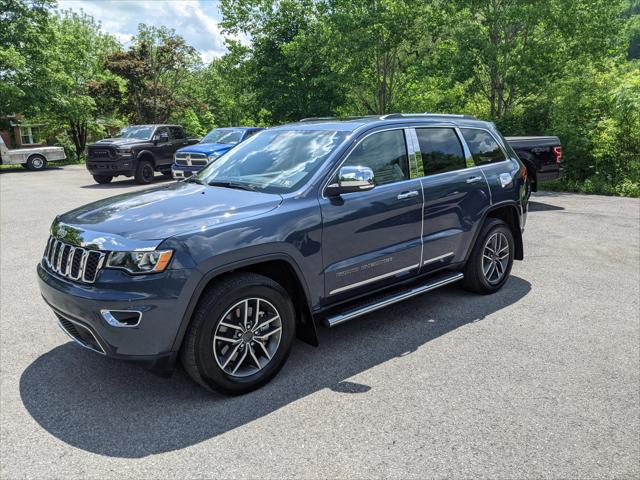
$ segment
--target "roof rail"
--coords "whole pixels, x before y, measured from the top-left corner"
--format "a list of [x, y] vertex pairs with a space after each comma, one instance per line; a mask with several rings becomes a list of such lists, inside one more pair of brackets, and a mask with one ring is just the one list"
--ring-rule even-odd
[[380, 119], [408, 118], [413, 117], [449, 117], [458, 118], [473, 119], [477, 119], [475, 116], [459, 114], [449, 114], [433, 113], [426, 112], [422, 113], [392, 113], [380, 116]]
[[307, 117], [299, 120], [299, 122], [306, 122], [321, 121], [338, 120], [338, 118], [336, 117], [331, 116], [328, 116], [324, 117]]

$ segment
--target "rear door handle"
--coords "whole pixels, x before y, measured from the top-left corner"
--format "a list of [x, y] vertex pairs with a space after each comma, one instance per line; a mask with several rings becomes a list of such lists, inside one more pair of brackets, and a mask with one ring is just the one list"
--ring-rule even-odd
[[472, 176], [474, 177], [469, 177], [466, 181], [466, 183], [473, 183], [481, 181], [483, 177], [481, 176]]
[[403, 192], [403, 193], [398, 194], [397, 199], [400, 200], [406, 199], [418, 196], [419, 194], [419, 192], [414, 190], [414, 191]]

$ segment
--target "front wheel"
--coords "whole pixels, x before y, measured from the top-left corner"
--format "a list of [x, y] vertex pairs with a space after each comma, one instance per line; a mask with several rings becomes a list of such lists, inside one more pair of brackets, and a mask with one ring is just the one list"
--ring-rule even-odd
[[141, 184], [148, 184], [152, 182], [155, 174], [153, 164], [148, 160], [139, 160], [134, 176], [136, 183]]
[[26, 168], [30, 170], [35, 171], [43, 170], [47, 166], [47, 161], [45, 157], [41, 155], [33, 155], [27, 159]]
[[280, 285], [269, 278], [251, 273], [236, 273], [223, 278], [203, 294], [186, 334], [181, 351], [181, 361], [188, 374], [205, 388], [229, 394], [242, 394], [262, 386], [275, 376], [288, 357], [295, 334], [295, 317], [294, 308], [288, 294]]
[[498, 291], [507, 281], [513, 264], [515, 244], [511, 230], [506, 223], [499, 219], [488, 219], [482, 229], [471, 254], [464, 268], [464, 278], [462, 282], [463, 287], [471, 291], [482, 294], [489, 294]]

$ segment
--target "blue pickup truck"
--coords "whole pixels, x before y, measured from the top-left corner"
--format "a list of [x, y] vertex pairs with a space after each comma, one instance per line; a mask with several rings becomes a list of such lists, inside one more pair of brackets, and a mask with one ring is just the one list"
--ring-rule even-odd
[[206, 388], [232, 394], [245, 393], [268, 382], [284, 364], [295, 336], [317, 346], [317, 326], [332, 327], [375, 310], [455, 282], [478, 294], [497, 292], [508, 280], [514, 259], [523, 260], [522, 234], [526, 220], [529, 191], [526, 168], [492, 123], [457, 115], [394, 114], [347, 120], [312, 120], [268, 129], [241, 144], [187, 180], [93, 202], [57, 217], [37, 269], [42, 296], [54, 311], [62, 329], [78, 343], [102, 355], [140, 362], [158, 373], [169, 373], [179, 359], [192, 378]]
[[251, 137], [263, 129], [256, 127], [239, 127], [237, 128], [217, 128], [209, 132], [199, 143], [182, 148], [176, 151], [174, 155], [174, 162], [171, 169], [173, 178], [178, 179], [187, 178], [203, 169], [208, 163], [218, 158], [239, 143]]

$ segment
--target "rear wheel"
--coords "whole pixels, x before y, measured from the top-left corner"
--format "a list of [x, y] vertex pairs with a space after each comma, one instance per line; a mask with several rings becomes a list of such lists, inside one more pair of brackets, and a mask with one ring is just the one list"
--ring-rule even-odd
[[260, 387], [276, 375], [288, 357], [295, 333], [295, 316], [293, 306], [285, 290], [277, 283], [266, 277], [251, 273], [237, 273], [224, 278], [203, 295], [193, 316], [181, 349], [181, 361], [188, 374], [205, 388], [229, 394], [242, 394]]
[[505, 222], [499, 219], [488, 219], [483, 227], [464, 269], [464, 278], [461, 284], [468, 290], [482, 294], [489, 294], [498, 291], [506, 282], [510, 274], [514, 258], [514, 248], [515, 244], [511, 230]]
[[153, 164], [148, 160], [140, 160], [138, 163], [135, 174], [135, 179], [136, 183], [141, 184], [148, 184], [152, 182], [155, 174]]
[[46, 158], [41, 155], [33, 155], [27, 159], [26, 168], [33, 171], [37, 171], [42, 170], [46, 167], [47, 163]]
[[99, 184], [107, 184], [111, 182], [113, 178], [113, 176], [105, 175], [93, 175], [93, 179]]

